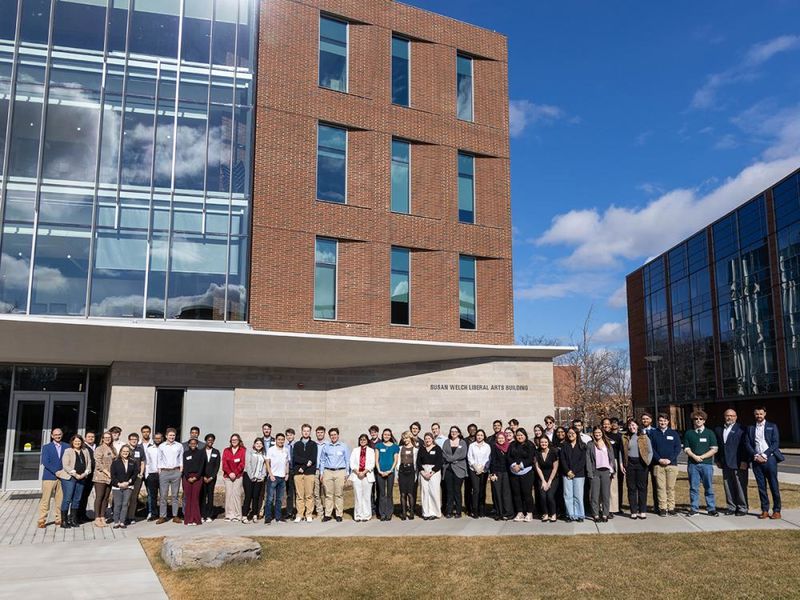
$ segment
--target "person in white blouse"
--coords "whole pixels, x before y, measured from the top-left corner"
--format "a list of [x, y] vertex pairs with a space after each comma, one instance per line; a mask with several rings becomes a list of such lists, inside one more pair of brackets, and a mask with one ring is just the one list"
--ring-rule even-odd
[[467, 456], [467, 461], [469, 469], [469, 477], [472, 489], [471, 504], [471, 514], [472, 518], [479, 518], [485, 516], [486, 512], [486, 490], [489, 471], [489, 465], [491, 453], [491, 447], [486, 441], [486, 432], [482, 429], [478, 429], [475, 435], [475, 442], [469, 445]]
[[374, 471], [375, 467], [375, 453], [369, 446], [369, 437], [365, 434], [361, 434], [358, 439], [358, 445], [353, 450], [349, 458], [351, 473], [349, 478], [353, 485], [355, 498], [354, 507], [354, 521], [359, 522], [369, 521], [372, 515], [371, 504], [372, 489], [375, 481]]

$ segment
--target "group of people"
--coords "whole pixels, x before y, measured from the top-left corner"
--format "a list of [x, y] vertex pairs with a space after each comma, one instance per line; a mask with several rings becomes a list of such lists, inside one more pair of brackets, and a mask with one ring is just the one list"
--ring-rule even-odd
[[[52, 430], [52, 440], [42, 450], [42, 490], [38, 526], [45, 527], [53, 495], [59, 510], [54, 523], [66, 528], [88, 522], [87, 505], [94, 491], [94, 525], [124, 528], [135, 520], [141, 487], [146, 489], [147, 520], [198, 525], [216, 518], [214, 495], [220, 476], [224, 487], [224, 520], [237, 522], [312, 521], [315, 514], [324, 522], [344, 518], [343, 491], [348, 480], [354, 489], [354, 521], [363, 522], [375, 517], [389, 522], [398, 512], [394, 499], [395, 482], [399, 489], [399, 519], [432, 519], [491, 516], [498, 520], [554, 522], [560, 518], [581, 523], [589, 515], [599, 524], [622, 513], [620, 500], [626, 480], [631, 519], [647, 519], [648, 482], [652, 482], [653, 511], [661, 516], [676, 515], [675, 490], [680, 452], [687, 454], [690, 501], [688, 516], [698, 515], [701, 484], [708, 516], [718, 516], [712, 478], [715, 462], [722, 470], [728, 515], [744, 515], [748, 513], [747, 485], [750, 467], [758, 485], [762, 518], [780, 519], [780, 494], [776, 466], [782, 461], [777, 424], [766, 421], [766, 409], [757, 407], [753, 426], [741, 427], [732, 408], [724, 413], [725, 424], [714, 431], [706, 427], [707, 415], [699, 409], [691, 414], [692, 426], [681, 435], [670, 427], [670, 416], [644, 414], [638, 420], [604, 419], [587, 433], [578, 418], [567, 427], [557, 427], [551, 415], [529, 432], [515, 419], [493, 422], [491, 435], [471, 423], [465, 436], [455, 424], [444, 434], [437, 422], [425, 434], [417, 421], [396, 438], [392, 429], [373, 426], [360, 435], [352, 451], [340, 438], [338, 427], [316, 427], [303, 423], [298, 437], [292, 428], [274, 435], [268, 422], [248, 449], [238, 434], [231, 435], [228, 446], [220, 451], [211, 432], [200, 442], [200, 429], [192, 427], [188, 441], [177, 442], [175, 428], [153, 434], [149, 425], [121, 440], [121, 428], [112, 427], [97, 439], [94, 432], [73, 436], [64, 444], [62, 430]], [[492, 497], [491, 508], [487, 501], [487, 487]], [[767, 489], [772, 493], [772, 514]]]

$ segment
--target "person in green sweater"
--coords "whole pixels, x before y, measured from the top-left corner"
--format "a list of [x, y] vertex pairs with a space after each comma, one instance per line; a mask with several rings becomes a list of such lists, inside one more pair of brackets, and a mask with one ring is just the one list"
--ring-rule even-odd
[[703, 410], [697, 410], [692, 413], [691, 417], [694, 428], [686, 431], [684, 435], [684, 445], [688, 460], [688, 474], [690, 489], [690, 509], [686, 515], [691, 517], [699, 514], [699, 490], [701, 481], [704, 489], [707, 512], [708, 516], [718, 516], [715, 503], [715, 496], [713, 488], [713, 462], [712, 457], [717, 453], [718, 447], [716, 436], [713, 431], [705, 427], [707, 415]]

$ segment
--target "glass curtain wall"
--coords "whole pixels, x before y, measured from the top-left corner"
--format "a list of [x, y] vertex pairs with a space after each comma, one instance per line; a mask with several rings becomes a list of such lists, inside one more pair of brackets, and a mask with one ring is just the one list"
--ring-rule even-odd
[[660, 407], [672, 401], [671, 382], [671, 359], [667, 302], [666, 274], [664, 263], [664, 257], [659, 257], [644, 267], [645, 314], [646, 326], [646, 344], [648, 356], [660, 356], [660, 361], [648, 365], [649, 397], [651, 403], [657, 400]]
[[257, 4], [255, 0], [0, 0], [0, 218], [0, 312], [49, 315], [236, 321], [246, 320], [250, 206], [251, 202], [254, 77]]
[[779, 268], [781, 285], [781, 293], [789, 387], [793, 391], [800, 389], [800, 300], [798, 293], [800, 286], [800, 175], [795, 175], [773, 189], [774, 206], [776, 223]]

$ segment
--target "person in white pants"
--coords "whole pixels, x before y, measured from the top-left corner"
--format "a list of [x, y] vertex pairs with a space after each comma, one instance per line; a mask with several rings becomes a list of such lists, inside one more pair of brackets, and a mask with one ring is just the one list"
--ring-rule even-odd
[[419, 475], [422, 515], [424, 520], [430, 520], [441, 518], [441, 472], [443, 461], [442, 448], [436, 444], [433, 434], [429, 432], [425, 434], [423, 447], [418, 450], [417, 457], [417, 467]]
[[370, 520], [372, 515], [371, 504], [372, 487], [375, 481], [374, 471], [375, 465], [375, 452], [368, 445], [369, 439], [366, 434], [360, 434], [357, 447], [352, 450], [350, 457], [350, 465], [351, 473], [349, 478], [353, 484], [355, 500], [354, 505], [354, 519], [357, 523]]

